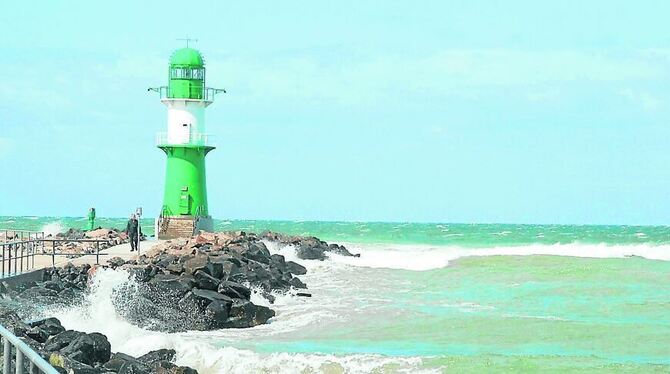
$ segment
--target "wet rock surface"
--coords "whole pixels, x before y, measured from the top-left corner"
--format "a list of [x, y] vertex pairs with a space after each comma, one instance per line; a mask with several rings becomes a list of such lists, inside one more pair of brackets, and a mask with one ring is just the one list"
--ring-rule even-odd
[[170, 241], [154, 249], [139, 261], [140, 267], [130, 267], [137, 282], [116, 291], [115, 302], [118, 312], [128, 320], [143, 327], [163, 331], [208, 330], [227, 328], [245, 328], [267, 323], [276, 313], [264, 305], [258, 305], [251, 301], [252, 289], [256, 290], [271, 303], [275, 300], [271, 293], [278, 292], [282, 293], [293, 292], [308, 287], [296, 276], [306, 274], [306, 268], [294, 262], [285, 260], [284, 256], [270, 253], [262, 237], [242, 232], [229, 233], [203, 233], [188, 239]]
[[[22, 340], [59, 371], [63, 373], [82, 374], [115, 373], [152, 374], [194, 374], [198, 372], [191, 368], [178, 366], [174, 363], [175, 351], [164, 349], [150, 352], [137, 358], [121, 353], [112, 353], [112, 348], [106, 336], [99, 333], [87, 333], [65, 329], [57, 318], [49, 318], [28, 323], [24, 322], [14, 310], [0, 314], [0, 323]], [[29, 365], [26, 359], [24, 371], [28, 373]]]

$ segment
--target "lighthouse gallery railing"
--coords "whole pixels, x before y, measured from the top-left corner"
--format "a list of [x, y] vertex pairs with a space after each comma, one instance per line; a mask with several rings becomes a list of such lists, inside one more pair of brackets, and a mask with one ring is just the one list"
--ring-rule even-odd
[[169, 145], [185, 145], [208, 146], [214, 146], [213, 137], [212, 135], [203, 133], [193, 133], [189, 134], [188, 141], [180, 139], [181, 140], [172, 139], [169, 137], [167, 132], [161, 132], [156, 134], [156, 143], [158, 146]]

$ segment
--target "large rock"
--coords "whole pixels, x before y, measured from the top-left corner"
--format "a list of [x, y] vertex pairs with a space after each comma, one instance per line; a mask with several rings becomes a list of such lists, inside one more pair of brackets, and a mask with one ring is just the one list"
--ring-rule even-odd
[[109, 361], [104, 364], [104, 368], [116, 373], [137, 374], [149, 374], [151, 370], [150, 366], [129, 355], [121, 353], [114, 353], [111, 357]]
[[296, 248], [296, 253], [299, 258], [309, 260], [320, 260], [322, 261], [326, 259], [325, 253], [325, 249], [322, 247], [317, 245], [313, 245], [310, 243], [302, 243]]
[[239, 283], [234, 282], [230, 281], [224, 281], [220, 283], [218, 288], [218, 292], [231, 298], [245, 299], [249, 301], [251, 294], [251, 290], [247, 287]]
[[249, 301], [243, 300], [237, 300], [230, 306], [229, 318], [226, 323], [226, 327], [239, 328], [253, 327], [267, 322], [270, 318], [274, 317], [275, 313], [273, 310], [264, 306], [255, 305]]
[[59, 351], [70, 345], [74, 341], [81, 337], [86, 335], [85, 333], [71, 330], [67, 330], [56, 335], [52, 336], [45, 342], [44, 349], [47, 352], [52, 352]]
[[79, 362], [92, 366], [98, 364], [102, 364], [106, 362], [110, 359], [111, 351], [111, 346], [107, 339], [104, 335], [98, 333], [84, 334], [82, 333], [70, 342], [67, 346], [60, 350], [61, 354]]
[[197, 254], [195, 257], [191, 258], [184, 262], [183, 266], [185, 271], [189, 274], [194, 275], [198, 270], [203, 271], [211, 275], [211, 270], [210, 266], [209, 257], [205, 254]]
[[32, 322], [29, 325], [34, 328], [42, 330], [49, 336], [57, 335], [66, 330], [57, 318], [48, 318]]
[[197, 287], [201, 289], [210, 290], [217, 290], [220, 284], [220, 280], [215, 278], [202, 270], [197, 270], [194, 276]]
[[144, 355], [137, 358], [137, 361], [149, 366], [153, 366], [161, 361], [166, 361], [171, 362], [175, 359], [176, 351], [172, 349], [161, 349], [159, 350], [152, 351]]
[[303, 275], [307, 273], [307, 269], [303, 266], [297, 263], [292, 261], [287, 261], [286, 264], [287, 271], [295, 275]]
[[170, 298], [178, 299], [180, 298], [192, 289], [196, 282], [194, 278], [188, 275], [182, 276], [163, 274], [156, 274], [147, 284], [152, 293], [153, 291], [155, 297], [149, 299], [157, 300], [160, 296], [160, 299], [172, 299]]

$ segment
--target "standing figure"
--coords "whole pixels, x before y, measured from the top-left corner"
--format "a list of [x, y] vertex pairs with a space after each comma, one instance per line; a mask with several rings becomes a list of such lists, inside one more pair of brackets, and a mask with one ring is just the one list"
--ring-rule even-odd
[[88, 220], [88, 224], [86, 230], [89, 231], [93, 230], [94, 228], [94, 223], [96, 215], [95, 208], [90, 208], [87, 216]]
[[126, 230], [125, 230], [129, 237], [131, 246], [131, 252], [137, 250], [139, 239], [140, 234], [141, 236], [141, 229], [139, 225], [139, 222], [135, 214], [132, 214], [127, 224]]

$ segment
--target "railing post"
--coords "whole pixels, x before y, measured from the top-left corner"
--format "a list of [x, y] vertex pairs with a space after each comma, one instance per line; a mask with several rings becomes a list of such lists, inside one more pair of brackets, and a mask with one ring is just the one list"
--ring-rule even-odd
[[16, 353], [15, 374], [23, 374], [24, 369], [23, 364], [23, 353], [17, 346], [16, 348]]
[[3, 362], [3, 368], [2, 372], [5, 373], [10, 373], [11, 369], [11, 344], [8, 338], [5, 337], [3, 340], [4, 340]]
[[8, 270], [7, 274], [11, 276], [12, 266], [11, 259], [12, 261], [12, 244], [9, 244], [8, 257]]
[[55, 267], [55, 241], [52, 241], [52, 267]]
[[5, 253], [6, 245], [3, 244], [2, 247], [2, 275], [3, 279], [5, 275], [5, 267], [6, 257]]
[[21, 274], [24, 270], [23, 267], [23, 263], [25, 243], [22, 243], [20, 246], [21, 250], [20, 263], [20, 272]]
[[100, 242], [98, 241], [96, 241], [96, 248], [97, 246], [96, 255], [96, 265], [99, 265], [100, 246]]
[[19, 259], [18, 252], [18, 246], [21, 244], [16, 244], [15, 242], [14, 247], [14, 274], [16, 275], [18, 272]]

